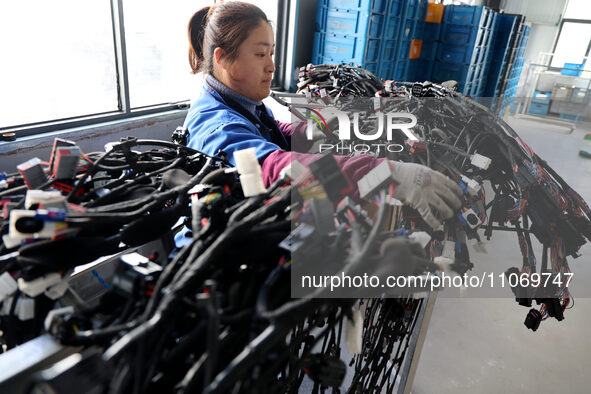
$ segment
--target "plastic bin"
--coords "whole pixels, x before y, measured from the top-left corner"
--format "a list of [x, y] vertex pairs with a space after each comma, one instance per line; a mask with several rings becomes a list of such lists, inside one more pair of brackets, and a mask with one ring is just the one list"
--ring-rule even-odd
[[323, 33], [315, 32], [314, 53], [333, 63], [339, 63], [341, 62], [357, 64], [362, 66], [368, 63], [379, 62], [380, 49], [381, 43], [381, 39], [370, 39], [365, 37], [361, 37]]
[[370, 38], [381, 38], [383, 34], [384, 15], [376, 14], [370, 14], [361, 11], [351, 10], [328, 9], [327, 14], [326, 25], [325, 32], [334, 34], [347, 35], [366, 36]]
[[440, 40], [446, 44], [478, 46], [482, 44], [486, 39], [485, 35], [489, 34], [490, 30], [474, 26], [462, 25], [444, 24], [442, 30]]
[[535, 91], [531, 101], [533, 102], [531, 103], [546, 104], [550, 104], [551, 92]]
[[443, 21], [444, 24], [453, 24], [477, 26], [483, 24], [488, 28], [492, 22], [491, 10], [483, 6], [452, 5], [448, 5], [445, 10]]
[[346, 9], [352, 10], [355, 9], [368, 12], [384, 13], [387, 8], [388, 0], [328, 0], [327, 5], [329, 8]]
[[434, 65], [433, 70], [432, 76], [437, 82], [441, 82], [449, 80], [454, 80], [460, 83], [465, 82], [473, 82], [468, 79], [468, 75], [472, 76], [478, 71], [479, 65], [465, 65], [436, 61]]

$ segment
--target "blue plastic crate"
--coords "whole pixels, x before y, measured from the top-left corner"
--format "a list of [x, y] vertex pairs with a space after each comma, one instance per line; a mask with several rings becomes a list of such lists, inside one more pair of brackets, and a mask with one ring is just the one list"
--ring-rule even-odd
[[401, 20], [400, 27], [400, 31], [399, 40], [405, 40], [412, 39], [418, 37], [417, 30], [417, 26], [420, 26], [420, 24], [417, 20], [411, 19]]
[[433, 23], [425, 22], [423, 26], [423, 33], [421, 36], [422, 39], [425, 40], [439, 41], [439, 39], [441, 36], [441, 23]]
[[541, 115], [546, 116], [548, 113], [549, 109], [549, 105], [547, 104], [534, 103], [532, 102], [529, 107], [528, 112], [530, 114]]
[[443, 23], [447, 24], [468, 25], [473, 26], [480, 26], [481, 22], [485, 24], [490, 24], [489, 17], [490, 11], [491, 10], [483, 6], [452, 5], [447, 5], [445, 9]]
[[381, 40], [361, 37], [323, 33], [316, 32], [315, 35], [314, 49], [317, 54], [332, 63], [340, 63], [342, 62], [363, 65], [368, 63], [379, 62], [380, 48]]
[[[420, 4], [422, 0], [404, 0], [402, 8], [401, 17], [408, 19], [412, 19], [416, 20], [420, 19], [421, 8]], [[426, 13], [426, 7], [425, 10]]]
[[331, 8], [343, 9], [364, 11], [369, 12], [384, 13], [387, 8], [388, 0], [328, 0], [328, 7]]
[[381, 78], [385, 80], [390, 80], [394, 79], [394, 70], [397, 62], [393, 61], [383, 61], [380, 65], [378, 75]]
[[438, 48], [439, 44], [437, 41], [423, 40], [421, 49], [420, 58], [420, 59], [434, 61], [436, 58]]
[[327, 15], [328, 11], [328, 7], [324, 7], [318, 6], [316, 10], [315, 23], [315, 31], [318, 32], [324, 32], [326, 28]]
[[409, 81], [411, 74], [411, 60], [402, 60], [394, 62], [392, 71], [392, 75], [391, 79], [398, 81]]
[[462, 64], [474, 64], [479, 62], [477, 60], [482, 47], [476, 47], [465, 45], [449, 45], [443, 43], [439, 45], [437, 53], [437, 60], [449, 63]]
[[442, 62], [437, 60], [434, 64], [433, 73], [432, 72], [433, 79], [437, 82], [441, 82], [449, 80], [454, 80], [460, 83], [472, 82], [468, 80], [468, 75], [473, 75], [478, 69], [479, 65], [466, 65]]
[[482, 45], [482, 42], [486, 39], [485, 35], [490, 33], [490, 30], [474, 26], [448, 24], [444, 24], [442, 30], [440, 40], [446, 44], [461, 45], [468, 45], [477, 46]]
[[398, 40], [384, 40], [382, 44], [380, 59], [383, 62], [391, 62], [397, 59]]
[[562, 75], [580, 76], [582, 71], [584, 67], [584, 63], [580, 64], [570, 63], [565, 63], [564, 66], [565, 70], [564, 68], [561, 72]]
[[328, 9], [327, 13], [326, 26], [325, 32], [328, 33], [346, 35], [354, 35], [358, 36], [365, 35], [371, 38], [381, 38], [383, 34], [384, 15], [376, 14], [369, 14], [365, 12], [352, 10], [348, 10]]
[[385, 24], [384, 29], [384, 34], [383, 38], [386, 40], [397, 39], [399, 38], [399, 34], [401, 27], [401, 18], [394, 16], [386, 16]]
[[409, 56], [412, 40], [400, 40], [398, 44], [398, 47], [396, 56], [396, 60], [406, 60], [410, 57]]
[[387, 15], [394, 17], [400, 17], [403, 9], [403, 6], [404, 0], [390, 0], [387, 10]]
[[413, 80], [420, 82], [426, 81], [427, 80], [431, 80], [434, 64], [434, 62], [429, 60], [424, 60], [420, 59], [415, 62], [410, 64], [412, 68], [413, 66], [414, 70]]
[[533, 96], [531, 100], [533, 102], [531, 103], [545, 104], [549, 104], [550, 102], [551, 96], [551, 92], [537, 91], [535, 91]]

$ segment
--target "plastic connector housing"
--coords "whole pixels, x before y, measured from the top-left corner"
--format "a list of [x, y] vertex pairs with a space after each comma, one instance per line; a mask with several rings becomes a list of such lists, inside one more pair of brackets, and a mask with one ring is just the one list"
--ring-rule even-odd
[[468, 226], [472, 229], [473, 229], [479, 226], [482, 222], [481, 218], [479, 217], [473, 209], [470, 209], [462, 213], [462, 215], [466, 222]]
[[28, 298], [19, 298], [16, 305], [15, 313], [19, 320], [24, 321], [33, 319], [35, 316], [35, 300]]
[[257, 196], [266, 192], [262, 177], [262, 172], [261, 167], [256, 156], [256, 152], [255, 148], [249, 148], [234, 152], [234, 159], [236, 163], [236, 166], [240, 175], [240, 181], [244, 196], [247, 197]]
[[307, 171], [306, 167], [302, 165], [299, 161], [295, 160], [293, 160], [290, 164], [281, 170], [281, 176], [287, 176], [293, 180], [294, 181], [295, 181], [302, 177]]
[[60, 274], [56, 273], [51, 273], [49, 274], [38, 278], [31, 281], [26, 281], [22, 278], [18, 278], [18, 286], [19, 290], [25, 294], [30, 297], [35, 297], [45, 292], [49, 288], [59, 283], [62, 279]]
[[363, 316], [359, 308], [355, 307], [352, 313], [352, 320], [347, 320], [346, 329], [345, 328], [346, 336], [345, 342], [347, 350], [349, 354], [361, 354], [362, 350], [363, 324]]
[[33, 158], [17, 166], [18, 171], [22, 176], [28, 189], [36, 189], [45, 184], [48, 180], [42, 166], [40, 158]]
[[474, 196], [478, 194], [478, 193], [481, 189], [481, 185], [476, 181], [463, 175], [462, 175], [461, 179], [465, 184], [470, 195]]
[[358, 186], [360, 197], [364, 199], [371, 195], [380, 188], [388, 184], [393, 181], [392, 176], [392, 169], [390, 166], [389, 162], [386, 160], [366, 174], [365, 176], [358, 181]]
[[491, 159], [485, 156], [476, 153], [471, 156], [471, 164], [474, 166], [484, 170], [488, 169], [491, 163]]
[[14, 293], [18, 288], [17, 282], [14, 279], [8, 272], [4, 272], [0, 277], [0, 302], [4, 300], [8, 296]]
[[414, 232], [408, 236], [409, 240], [413, 241], [418, 243], [424, 248], [428, 245], [432, 238], [431, 237], [427, 232], [420, 231], [416, 231]]
[[49, 208], [53, 208], [64, 209], [67, 207], [66, 197], [62, 195], [60, 191], [28, 190], [26, 195], [25, 202], [25, 208], [30, 210], [32, 206], [38, 204], [45, 209]]
[[528, 313], [524, 322], [524, 325], [529, 329], [530, 329], [535, 332], [539, 327], [542, 320], [542, 314], [537, 310], [532, 308]]

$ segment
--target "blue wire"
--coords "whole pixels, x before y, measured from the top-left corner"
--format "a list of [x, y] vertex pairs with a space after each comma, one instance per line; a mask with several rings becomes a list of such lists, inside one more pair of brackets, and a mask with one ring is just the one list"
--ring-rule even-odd
[[111, 287], [99, 274], [96, 270], [92, 270], [92, 273], [103, 286], [108, 289]]

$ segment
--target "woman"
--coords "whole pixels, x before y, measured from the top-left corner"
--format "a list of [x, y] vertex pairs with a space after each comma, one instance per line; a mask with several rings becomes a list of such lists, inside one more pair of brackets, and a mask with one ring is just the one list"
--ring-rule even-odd
[[[304, 131], [290, 124], [276, 122], [272, 114], [261, 101], [269, 95], [274, 70], [274, 35], [268, 19], [262, 10], [252, 4], [233, 1], [201, 9], [190, 20], [188, 30], [190, 44], [189, 60], [193, 73], [201, 71], [207, 76], [200, 95], [192, 104], [184, 124], [189, 131], [188, 146], [210, 155], [226, 154], [229, 161], [234, 164], [233, 153], [239, 150], [254, 147], [262, 168], [264, 184], [268, 186], [278, 179], [281, 171], [294, 159], [305, 165], [317, 159], [319, 155], [289, 152], [292, 134]], [[410, 163], [392, 162], [392, 174], [396, 185], [394, 197], [407, 203], [419, 211], [427, 223], [433, 227], [440, 226], [439, 218], [450, 218], [460, 208], [462, 191], [453, 181], [441, 174], [421, 165]], [[386, 159], [377, 159], [370, 155], [361, 155], [353, 157], [334, 156], [340, 167], [354, 185], [368, 172]]]

